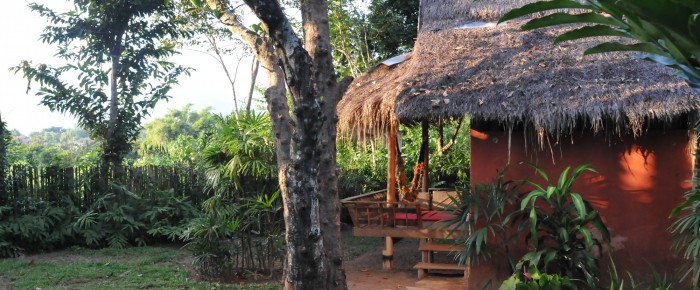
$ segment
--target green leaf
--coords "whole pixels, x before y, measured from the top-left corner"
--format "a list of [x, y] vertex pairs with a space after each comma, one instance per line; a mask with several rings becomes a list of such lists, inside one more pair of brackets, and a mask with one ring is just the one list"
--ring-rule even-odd
[[565, 192], [569, 189], [564, 185], [566, 185], [566, 181], [568, 176], [568, 173], [571, 168], [570, 166], [567, 166], [562, 173], [561, 173], [557, 184], [560, 190], [561, 190]]
[[555, 44], [562, 42], [567, 41], [590, 37], [613, 36], [632, 38], [630, 34], [624, 30], [616, 29], [606, 25], [595, 25], [593, 26], [586, 26], [578, 29], [572, 30], [562, 34], [555, 38], [553, 42]]
[[529, 217], [530, 221], [531, 229], [530, 235], [531, 233], [531, 240], [532, 240], [535, 247], [539, 246], [538, 245], [537, 226], [537, 220], [538, 220], [537, 216], [534, 205], [530, 211]]
[[498, 20], [498, 24], [499, 23], [521, 17], [527, 15], [546, 11], [556, 9], [564, 9], [568, 8], [579, 9], [587, 9], [589, 10], [595, 8], [594, 6], [579, 3], [578, 1], [566, 0], [555, 0], [553, 1], [542, 1], [528, 4], [516, 9], [514, 9], [508, 12]]
[[547, 182], [549, 182], [549, 180], [548, 176], [544, 170], [536, 165], [532, 163], [529, 164], [529, 165], [536, 170], [537, 173]]
[[662, 51], [654, 45], [647, 43], [640, 43], [628, 45], [617, 42], [606, 42], [593, 47], [588, 49], [584, 51], [584, 55], [617, 51], [635, 51], [649, 53], [664, 56], [668, 56], [668, 54]]
[[202, 0], [190, 0], [190, 2], [193, 6], [197, 8], [201, 8], [202, 6]]
[[586, 215], [586, 210], [584, 202], [582, 198], [579, 194], [575, 193], [572, 193], [571, 196], [572, 201], [575, 206], [580, 219], [585, 219]]
[[580, 228], [579, 231], [583, 236], [585, 241], [586, 245], [587, 248], [591, 248], [593, 245], [593, 240], [591, 232], [588, 229], [584, 228]]
[[564, 13], [556, 13], [542, 17], [534, 19], [521, 26], [521, 30], [529, 30], [565, 24], [582, 23], [596, 23], [619, 27], [626, 27], [626, 24], [610, 17], [607, 17], [597, 13], [591, 13], [575, 14], [575, 15]]

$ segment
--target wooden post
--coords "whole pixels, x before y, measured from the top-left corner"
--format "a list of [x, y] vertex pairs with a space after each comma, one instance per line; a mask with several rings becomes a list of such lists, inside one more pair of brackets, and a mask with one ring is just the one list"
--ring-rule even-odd
[[[427, 120], [423, 120], [422, 123], [422, 143], [421, 148], [425, 151], [420, 153], [423, 157], [423, 160], [421, 160], [424, 164], [421, 183], [422, 185], [421, 192], [428, 192], [428, 210], [433, 210], [433, 195], [429, 191], [429, 155], [430, 151], [429, 144], [429, 124]], [[433, 251], [424, 251], [422, 254], [422, 262], [426, 262], [433, 263]], [[426, 239], [426, 243], [432, 243], [432, 239]]]
[[[429, 178], [428, 174], [429, 170], [429, 155], [430, 151], [429, 146], [429, 124], [427, 120], [423, 120], [422, 123], [422, 147], [425, 151], [420, 153], [424, 156], [423, 157], [424, 166], [422, 178], [422, 192], [429, 192]], [[432, 194], [429, 194], [429, 210], [433, 210], [432, 201]]]
[[[387, 195], [387, 205], [390, 206], [396, 201], [396, 176], [397, 154], [397, 130], [398, 124], [395, 120], [390, 123], [389, 138], [387, 139], [388, 157], [388, 172]], [[385, 239], [385, 248], [382, 254], [383, 256], [383, 270], [390, 270], [393, 265], [393, 238], [388, 236]]]

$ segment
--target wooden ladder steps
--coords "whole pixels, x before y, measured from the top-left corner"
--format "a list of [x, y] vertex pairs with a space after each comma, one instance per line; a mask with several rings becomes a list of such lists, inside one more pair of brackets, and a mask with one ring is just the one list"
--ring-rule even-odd
[[431, 251], [452, 252], [461, 251], [464, 247], [460, 245], [452, 244], [429, 243], [428, 243], [424, 243], [424, 244], [419, 245], [419, 251]]
[[468, 265], [463, 265], [444, 263], [435, 263], [419, 262], [418, 264], [414, 266], [414, 269], [433, 270], [453, 270], [464, 271], [468, 269]]
[[428, 270], [440, 270], [461, 271], [464, 273], [464, 279], [468, 279], [470, 270], [469, 266], [465, 265], [438, 263], [421, 262], [413, 267], [418, 270], [418, 279], [421, 279], [425, 277]]
[[460, 251], [464, 248], [462, 245], [450, 244], [446, 244], [427, 242], [429, 243], [420, 244], [419, 249], [423, 254], [422, 261], [413, 267], [418, 270], [418, 278], [420, 279], [424, 278], [428, 270], [444, 270], [463, 271], [465, 280], [469, 278], [469, 266], [463, 265], [444, 263], [432, 263], [432, 257], [431, 252], [451, 252]]

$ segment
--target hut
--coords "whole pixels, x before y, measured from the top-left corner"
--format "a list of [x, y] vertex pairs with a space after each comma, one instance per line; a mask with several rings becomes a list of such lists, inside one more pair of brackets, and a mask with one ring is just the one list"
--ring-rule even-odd
[[[574, 189], [596, 206], [610, 230], [618, 268], [638, 273], [646, 273], [650, 264], [659, 269], [673, 269], [681, 263], [678, 256], [671, 248], [669, 212], [682, 200], [683, 193], [690, 189], [694, 166], [695, 136], [689, 124], [696, 121], [700, 97], [670, 70], [653, 63], [632, 59], [627, 54], [615, 53], [583, 56], [582, 50], [595, 44], [591, 41], [578, 41], [552, 46], [552, 40], [561, 30], [545, 29], [528, 32], [519, 31], [520, 22], [496, 26], [494, 22], [502, 13], [531, 1], [476, 1], [466, 0], [446, 1], [422, 0], [420, 6], [419, 34], [411, 57], [402, 62], [381, 64], [355, 80], [339, 105], [339, 131], [369, 137], [386, 135], [392, 145], [396, 124], [426, 124], [438, 118], [471, 117], [471, 178], [473, 182], [488, 183], [505, 165], [511, 165], [505, 177], [512, 179], [535, 178], [535, 171], [523, 163], [534, 163], [552, 174], [558, 174], [567, 166], [589, 163], [600, 173], [584, 175]], [[475, 268], [493, 268], [485, 272], [498, 276], [498, 266], [484, 263]]]

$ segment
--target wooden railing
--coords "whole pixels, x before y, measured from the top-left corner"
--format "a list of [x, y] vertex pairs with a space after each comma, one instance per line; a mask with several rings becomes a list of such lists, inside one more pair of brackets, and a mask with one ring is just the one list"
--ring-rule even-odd
[[445, 209], [447, 197], [450, 193], [443, 189], [431, 189], [431, 191], [419, 194], [419, 198], [414, 202], [399, 201], [391, 202], [386, 202], [386, 190], [372, 192], [344, 199], [340, 201], [348, 210], [354, 225], [353, 233], [358, 236], [382, 236], [428, 238], [442, 238], [454, 236], [455, 232], [440, 226], [444, 220], [453, 216], [438, 211]]

